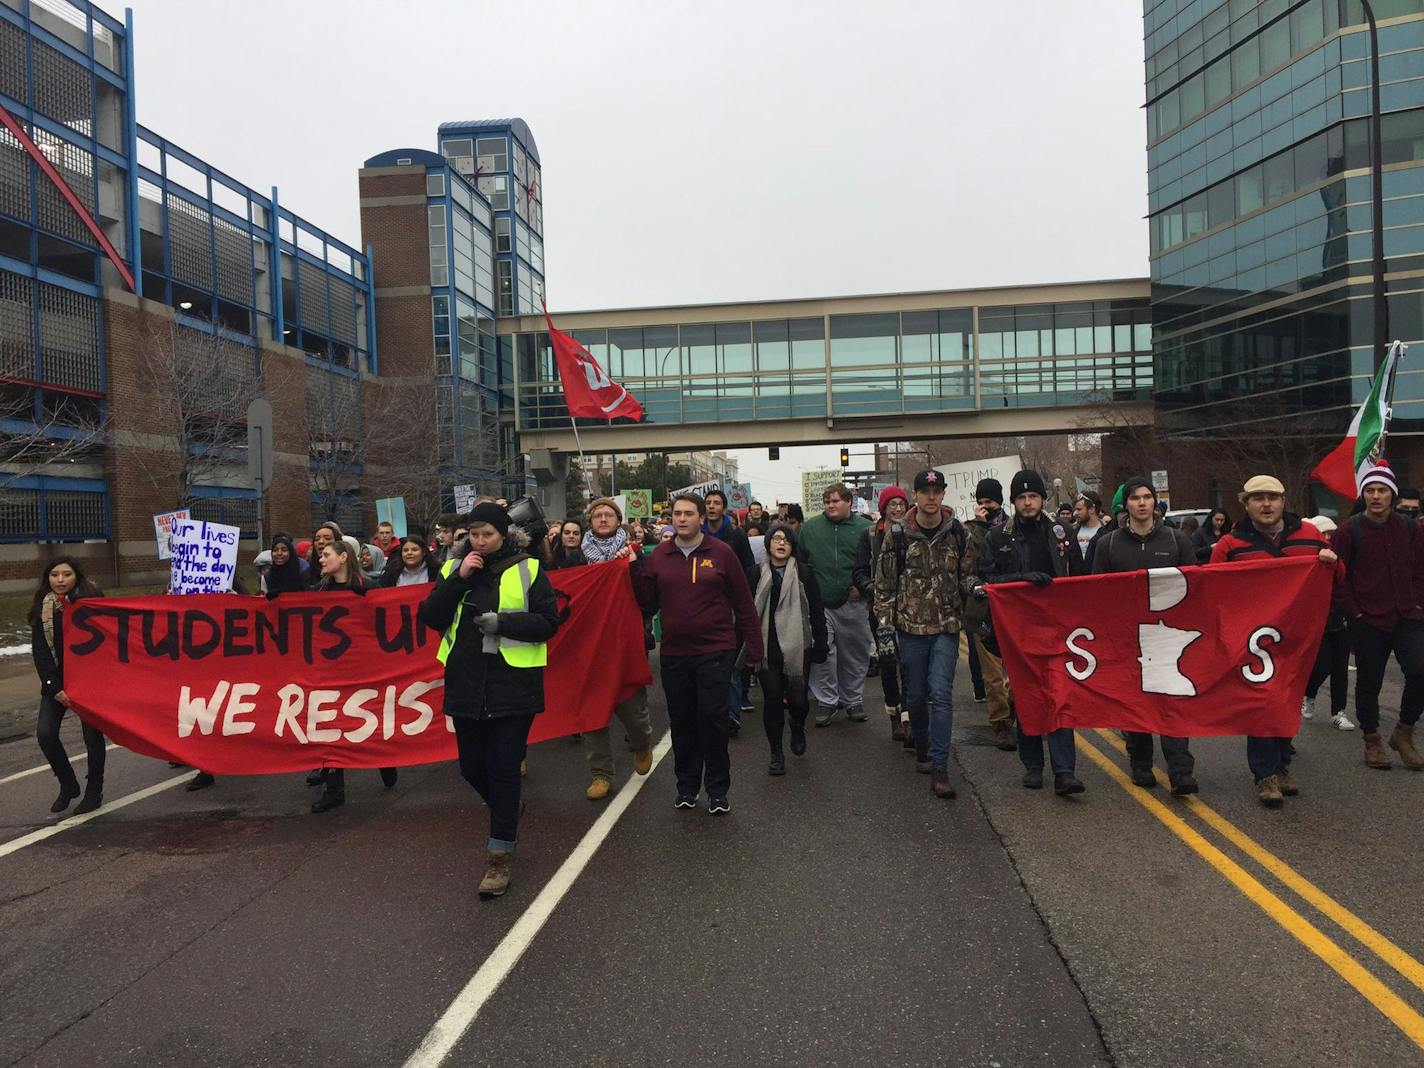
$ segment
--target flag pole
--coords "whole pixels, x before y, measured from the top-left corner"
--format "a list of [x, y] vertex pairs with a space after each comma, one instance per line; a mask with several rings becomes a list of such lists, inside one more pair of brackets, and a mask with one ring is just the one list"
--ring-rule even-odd
[[1397, 379], [1398, 365], [1407, 350], [1406, 346], [1399, 340], [1395, 340], [1389, 348], [1389, 364], [1388, 380], [1385, 385], [1385, 417], [1383, 421], [1378, 450], [1381, 457], [1385, 455], [1390, 424], [1392, 420], [1392, 413], [1393, 393]]

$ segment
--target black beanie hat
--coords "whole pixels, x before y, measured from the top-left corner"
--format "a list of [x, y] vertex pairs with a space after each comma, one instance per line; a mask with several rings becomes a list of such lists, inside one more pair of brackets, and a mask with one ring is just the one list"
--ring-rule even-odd
[[495, 503], [486, 501], [476, 505], [466, 517], [466, 524], [471, 525], [478, 523], [486, 523], [496, 528], [502, 537], [507, 535], [510, 525], [510, 519], [506, 510]]
[[1122, 498], [1124, 505], [1133, 492], [1139, 488], [1147, 488], [1152, 495], [1154, 502], [1158, 498], [1150, 479], [1140, 475], [1136, 475], [1127, 479], [1123, 485]]
[[1002, 506], [1003, 502], [1003, 491], [1001, 483], [997, 480], [992, 478], [984, 478], [977, 483], [974, 496], [976, 500], [987, 498], [995, 501]]
[[1039, 473], [1030, 469], [1025, 469], [1016, 473], [1011, 480], [1010, 499], [1015, 499], [1020, 495], [1027, 492], [1037, 493], [1042, 497], [1047, 497], [1045, 484]]

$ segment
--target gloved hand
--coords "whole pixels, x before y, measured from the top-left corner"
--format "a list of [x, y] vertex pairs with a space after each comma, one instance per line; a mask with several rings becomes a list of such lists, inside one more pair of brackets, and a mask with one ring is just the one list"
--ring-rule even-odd
[[652, 623], [650, 619], [644, 619], [644, 627], [643, 640], [646, 651], [650, 651], [656, 648], [656, 640]]
[[888, 626], [878, 626], [875, 633], [876, 648], [878, 653], [881, 657], [892, 657], [896, 655], [897, 649], [894, 629]]
[[813, 643], [810, 655], [811, 662], [814, 664], [824, 664], [828, 658], [828, 646], [824, 643]]
[[498, 614], [494, 612], [486, 612], [477, 617], [476, 622], [483, 633], [490, 635], [498, 635]]
[[1049, 585], [1053, 582], [1053, 576], [1048, 573], [1036, 571], [1025, 573], [1024, 579], [1037, 587], [1045, 587]]
[[975, 586], [971, 591], [971, 595], [975, 600], [987, 600], [987, 587], [981, 583]]

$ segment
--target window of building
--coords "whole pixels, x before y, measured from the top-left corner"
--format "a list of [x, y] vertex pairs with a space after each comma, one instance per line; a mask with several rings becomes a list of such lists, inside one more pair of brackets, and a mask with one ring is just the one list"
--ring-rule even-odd
[[503, 174], [509, 170], [507, 139], [503, 137], [479, 138], [476, 143], [477, 168], [481, 176], [497, 173]]
[[497, 253], [508, 253], [512, 250], [511, 239], [511, 221], [507, 216], [495, 218], [495, 229], [496, 249]]
[[477, 185], [480, 192], [490, 201], [492, 208], [496, 211], [509, 210], [509, 196], [508, 177], [502, 174], [486, 176], [482, 174], [478, 179]]
[[428, 233], [431, 267], [431, 287], [441, 288], [449, 285], [447, 241], [446, 243], [446, 213], [443, 207], [431, 206], [428, 210]]

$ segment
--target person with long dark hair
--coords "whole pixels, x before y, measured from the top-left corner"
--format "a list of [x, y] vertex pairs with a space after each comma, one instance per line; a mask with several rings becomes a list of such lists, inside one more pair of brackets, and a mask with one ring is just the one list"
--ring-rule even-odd
[[807, 681], [810, 664], [823, 662], [827, 652], [827, 631], [823, 606], [814, 574], [795, 560], [796, 534], [787, 524], [774, 524], [767, 538], [767, 558], [746, 572], [758, 615], [766, 655], [757, 675], [763, 695], [763, 723], [770, 750], [769, 775], [785, 775], [785, 760], [782, 746], [788, 710], [790, 714], [790, 747], [795, 756], [806, 753], [806, 721], [809, 711]]
[[1190, 534], [1195, 551], [1197, 563], [1202, 564], [1209, 562], [1214, 547], [1217, 541], [1231, 530], [1231, 522], [1226, 511], [1221, 508], [1214, 508], [1199, 528]]
[[581, 548], [585, 532], [582, 522], [576, 518], [567, 518], [560, 527], [549, 557], [551, 570], [582, 566], [589, 563]]
[[436, 580], [436, 569], [431, 559], [431, 554], [423, 532], [410, 531], [399, 543], [388, 559], [379, 585], [386, 588], [422, 584]]
[[[320, 574], [316, 587], [317, 592], [350, 592], [364, 595], [368, 587], [359, 567], [359, 545], [354, 539], [338, 538], [322, 546], [318, 553]], [[323, 791], [311, 808], [312, 813], [320, 813], [344, 805], [344, 768], [325, 768], [321, 774]], [[396, 785], [398, 773], [396, 768], [380, 768], [382, 783], [389, 789]]]
[[[63, 619], [67, 608], [82, 598], [101, 597], [103, 592], [86, 577], [79, 561], [71, 556], [62, 556], [50, 561], [41, 572], [28, 617], [32, 632], [32, 655], [42, 685], [37, 720], [37, 738], [39, 746], [59, 782], [60, 793], [51, 807], [51, 813], [62, 813], [80, 792], [78, 781], [59, 736], [62, 719], [72, 704], [64, 688], [63, 667]], [[106, 748], [105, 738], [97, 728], [83, 721], [82, 733], [87, 755], [86, 785], [76, 815], [99, 809], [102, 801]]]

